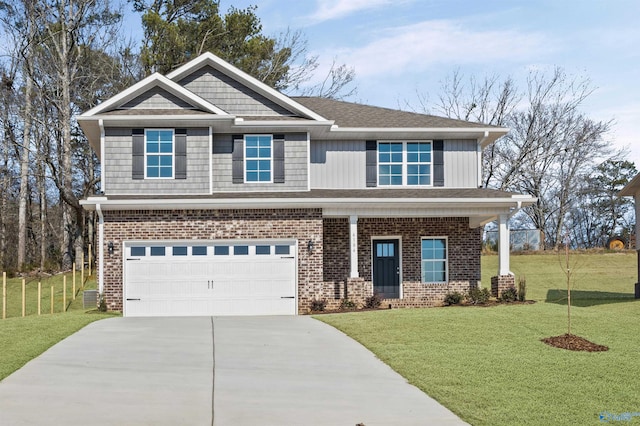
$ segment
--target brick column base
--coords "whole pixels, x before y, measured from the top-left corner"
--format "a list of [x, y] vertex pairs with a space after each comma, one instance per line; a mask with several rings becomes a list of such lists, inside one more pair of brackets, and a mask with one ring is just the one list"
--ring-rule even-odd
[[359, 278], [347, 278], [346, 285], [346, 298], [358, 305], [362, 305], [365, 303], [365, 299], [373, 295], [373, 286], [371, 282], [366, 282], [363, 278], [357, 277]]
[[491, 292], [493, 296], [497, 298], [501, 295], [503, 291], [510, 287], [515, 287], [515, 275], [501, 275], [499, 276], [495, 276], [491, 277]]

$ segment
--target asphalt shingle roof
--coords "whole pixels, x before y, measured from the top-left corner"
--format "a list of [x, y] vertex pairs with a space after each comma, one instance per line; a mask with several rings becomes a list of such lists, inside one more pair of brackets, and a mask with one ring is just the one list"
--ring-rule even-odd
[[338, 126], [349, 128], [489, 128], [496, 127], [479, 123], [475, 123], [466, 121], [404, 111], [336, 100], [316, 97], [290, 97], [295, 101], [312, 110], [329, 120], [334, 120]]

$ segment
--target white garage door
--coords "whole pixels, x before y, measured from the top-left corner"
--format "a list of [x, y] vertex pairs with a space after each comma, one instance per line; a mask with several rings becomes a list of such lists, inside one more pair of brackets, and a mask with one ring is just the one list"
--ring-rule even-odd
[[296, 242], [219, 242], [183, 243], [177, 242], [167, 243], [155, 242], [125, 243], [124, 316], [199, 316], [222, 315], [293, 315], [297, 313], [296, 282]]

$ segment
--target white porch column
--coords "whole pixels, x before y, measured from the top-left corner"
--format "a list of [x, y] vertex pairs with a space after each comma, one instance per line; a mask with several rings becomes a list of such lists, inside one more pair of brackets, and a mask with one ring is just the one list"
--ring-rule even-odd
[[354, 215], [349, 217], [350, 221], [349, 229], [350, 239], [350, 278], [359, 278], [358, 265], [358, 247], [357, 230], [357, 226], [358, 216]]
[[498, 276], [511, 275], [509, 262], [510, 258], [510, 243], [508, 222], [509, 216], [508, 214], [501, 214], [498, 221], [499, 239], [498, 249], [499, 255], [499, 267]]

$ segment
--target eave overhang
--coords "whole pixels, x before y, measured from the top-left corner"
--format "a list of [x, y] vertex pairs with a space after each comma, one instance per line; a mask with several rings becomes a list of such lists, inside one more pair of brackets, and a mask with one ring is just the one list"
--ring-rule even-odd
[[236, 198], [219, 195], [214, 198], [207, 196], [199, 196], [190, 198], [126, 199], [110, 199], [106, 197], [91, 197], [79, 203], [87, 210], [94, 210], [98, 204], [103, 211], [138, 210], [202, 210], [225, 209], [280, 209], [321, 208], [326, 217], [341, 217], [355, 214], [362, 217], [469, 217], [472, 227], [480, 226], [493, 220], [500, 214], [507, 214], [532, 204], [536, 201], [534, 197], [519, 195], [501, 198], [342, 198], [294, 198], [290, 197], [252, 198], [248, 197]]

